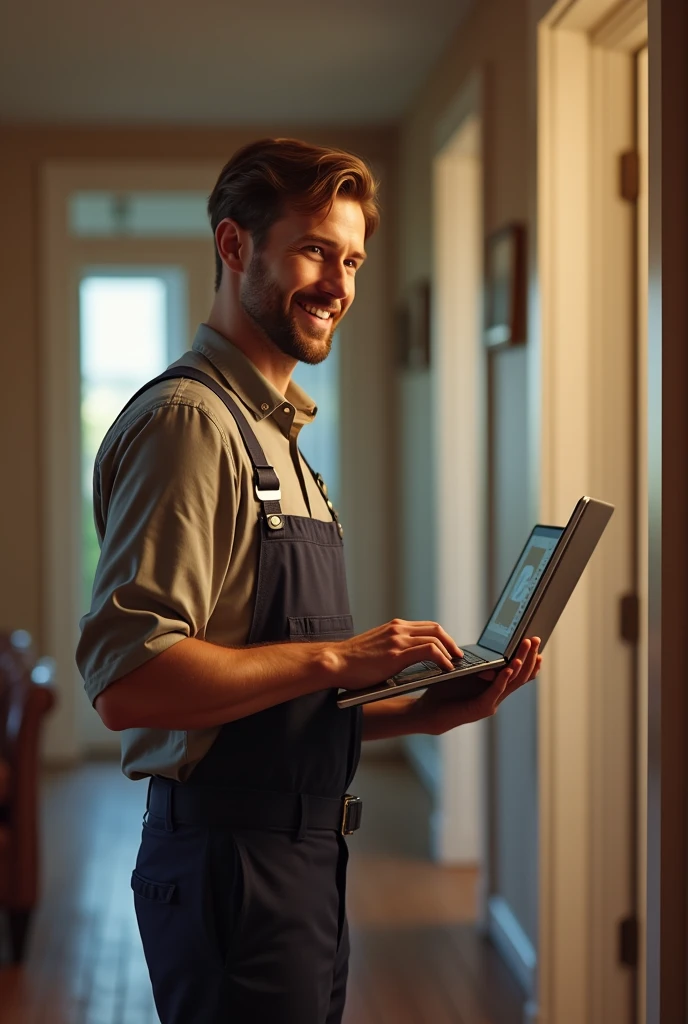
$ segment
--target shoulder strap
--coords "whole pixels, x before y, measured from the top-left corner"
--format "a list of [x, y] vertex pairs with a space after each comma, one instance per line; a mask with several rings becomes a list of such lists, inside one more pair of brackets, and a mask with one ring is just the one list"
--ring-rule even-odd
[[303, 454], [299, 448], [299, 453], [304, 462], [311, 473], [322, 495], [325, 500], [333, 520], [336, 523], [340, 537], [343, 537], [343, 528], [339, 520], [339, 516], [337, 511], [328, 495], [328, 489], [323, 477], [319, 472], [315, 471]]
[[[122, 411], [120, 415], [143, 393], [159, 382], [174, 379], [192, 379], [212, 390], [223, 402], [235, 421], [242, 437], [253, 466], [255, 493], [270, 524], [275, 528], [280, 528], [283, 524], [281, 520], [282, 513], [280, 504], [281, 496], [280, 481], [273, 467], [268, 464], [264, 452], [241, 410], [229, 393], [208, 374], [193, 367], [181, 366], [169, 369], [147, 383], [134, 394]], [[279, 518], [279, 523], [275, 523], [275, 517]]]

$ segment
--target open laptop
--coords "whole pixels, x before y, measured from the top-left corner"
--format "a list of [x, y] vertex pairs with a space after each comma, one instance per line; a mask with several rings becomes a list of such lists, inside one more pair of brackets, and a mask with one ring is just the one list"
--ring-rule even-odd
[[457, 679], [456, 696], [475, 697], [491, 684], [479, 678], [480, 672], [502, 668], [511, 660], [525, 637], [540, 637], [542, 651], [550, 636], [614, 511], [614, 506], [590, 497], [581, 497], [565, 527], [535, 525], [477, 644], [460, 645], [465, 656], [454, 660], [454, 670], [444, 670], [431, 661], [413, 664], [388, 680], [361, 690], [341, 690], [338, 697], [338, 707], [344, 708], [400, 695], [422, 689], [436, 682]]

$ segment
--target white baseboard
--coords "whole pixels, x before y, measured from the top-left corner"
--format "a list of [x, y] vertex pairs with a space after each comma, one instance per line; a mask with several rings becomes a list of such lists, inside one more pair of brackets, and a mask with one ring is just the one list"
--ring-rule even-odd
[[[536, 951], [508, 904], [501, 896], [491, 896], [488, 901], [488, 931], [491, 939], [512, 971], [527, 996], [532, 998], [535, 993], [535, 974], [537, 963]], [[526, 1009], [530, 1015], [524, 1017], [525, 1024], [536, 1024], [538, 1019], [536, 1006], [531, 1001]]]

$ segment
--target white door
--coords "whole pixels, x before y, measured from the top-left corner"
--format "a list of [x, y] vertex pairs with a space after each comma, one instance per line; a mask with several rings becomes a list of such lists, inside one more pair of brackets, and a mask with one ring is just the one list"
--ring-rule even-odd
[[213, 295], [214, 270], [213, 243], [205, 207], [218, 171], [217, 165], [200, 162], [179, 163], [86, 161], [80, 164], [59, 161], [46, 163], [41, 174], [42, 225], [41, 254], [41, 375], [43, 470], [43, 565], [42, 580], [43, 646], [56, 658], [58, 703], [46, 729], [44, 752], [48, 761], [72, 762], [83, 754], [82, 745], [98, 747], [104, 741], [109, 750], [116, 738], [98, 733], [99, 724], [84, 705], [83, 685], [74, 660], [84, 602], [82, 523], [84, 519], [83, 498], [80, 303], [81, 282], [88, 277], [137, 276], [163, 281], [167, 324], [174, 329], [165, 343], [172, 357], [189, 344], [196, 322], [205, 318]]
[[636, 1021], [638, 973], [634, 965], [633, 926], [638, 907], [636, 846], [638, 831], [636, 771], [644, 753], [638, 741], [645, 731], [636, 695], [639, 656], [632, 618], [619, 612], [632, 610], [640, 584], [637, 555], [639, 488], [637, 440], [643, 413], [639, 410], [636, 323], [639, 286], [634, 264], [637, 212], [629, 188], [619, 189], [620, 179], [632, 184], [633, 159], [620, 163], [621, 155], [636, 147], [636, 52], [648, 35], [645, 5], [634, 1], [580, 0], [563, 8], [557, 5], [538, 26], [538, 282], [541, 316], [532, 369], [540, 401], [539, 444], [541, 515], [564, 520], [577, 497], [586, 492], [614, 502], [615, 514], [549, 645], [539, 689], [539, 878], [538, 1019], [564, 1024]]

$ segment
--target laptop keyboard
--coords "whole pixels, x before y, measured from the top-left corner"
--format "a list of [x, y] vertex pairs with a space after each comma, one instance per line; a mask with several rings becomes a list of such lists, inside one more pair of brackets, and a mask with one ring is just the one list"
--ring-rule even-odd
[[[443, 671], [434, 661], [423, 661], [409, 666], [385, 682], [385, 687], [394, 687], [408, 682], [410, 677], [420, 680], [425, 677], [436, 676]], [[453, 659], [453, 664], [455, 668], [471, 667], [487, 663], [484, 659], [470, 652], [464, 652], [464, 657], [460, 659]]]
[[485, 659], [469, 651], [463, 651], [464, 656], [460, 659], [452, 659], [455, 666], [458, 667], [472, 666], [487, 663]]
[[[471, 667], [477, 665], [487, 663], [484, 659], [469, 651], [464, 651], [464, 657], [451, 659], [455, 668]], [[430, 661], [422, 662], [424, 668], [438, 670], [439, 666], [435, 663]]]

